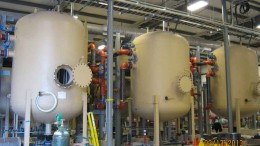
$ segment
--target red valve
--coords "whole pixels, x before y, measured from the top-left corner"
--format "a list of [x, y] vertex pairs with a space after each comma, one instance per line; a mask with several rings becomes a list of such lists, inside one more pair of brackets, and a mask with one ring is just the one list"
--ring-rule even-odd
[[192, 57], [191, 56], [190, 61], [192, 64], [197, 63], [197, 58], [196, 57]]
[[207, 103], [206, 108], [208, 110], [210, 110], [212, 107], [212, 103]]
[[215, 65], [215, 61], [210, 59], [211, 60], [204, 60], [203, 63], [204, 65], [208, 65], [213, 66]]
[[210, 70], [206, 73], [206, 77], [211, 77], [215, 76], [215, 72], [211, 70]]
[[95, 44], [91, 43], [90, 43], [88, 47], [89, 49], [93, 50], [97, 49], [96, 48]]
[[100, 109], [104, 109], [105, 108], [105, 104], [103, 103], [98, 103], [97, 108]]
[[126, 106], [126, 102], [125, 102], [122, 100], [121, 100], [118, 106], [118, 109], [122, 109]]

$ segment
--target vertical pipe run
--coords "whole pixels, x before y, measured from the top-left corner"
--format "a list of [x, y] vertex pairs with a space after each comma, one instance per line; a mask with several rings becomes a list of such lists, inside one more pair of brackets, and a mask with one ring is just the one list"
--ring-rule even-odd
[[226, 82], [226, 87], [227, 101], [227, 105], [228, 123], [228, 132], [231, 133], [233, 132], [233, 125], [232, 108], [231, 90], [230, 67], [229, 54], [229, 44], [228, 27], [226, 26], [227, 20], [226, 4], [226, 0], [222, 0], [222, 12], [223, 26], [224, 48], [225, 60]]
[[210, 77], [206, 77], [207, 93], [206, 92], [207, 98], [207, 103], [205, 104], [210, 103], [211, 103], [211, 96], [210, 87], [211, 89], [210, 84]]
[[3, 118], [1, 116], [0, 121], [0, 134], [2, 137], [3, 134], [3, 130], [2, 132], [3, 126]]
[[15, 127], [16, 123], [16, 119], [15, 121], [16, 117], [16, 114], [14, 112], [13, 117], [13, 124], [12, 137], [15, 137], [15, 133], [16, 129]]
[[108, 25], [107, 29], [108, 35], [108, 68], [107, 93], [107, 115], [107, 121], [106, 119], [107, 125], [107, 139], [108, 141], [107, 146], [112, 146], [113, 144], [113, 0], [108, 0], [108, 15], [107, 13], [108, 19]]
[[202, 99], [201, 95], [198, 95], [197, 99], [198, 101], [198, 119], [199, 129], [199, 133], [202, 137], [203, 133], [203, 122], [202, 117], [203, 119], [202, 114]]
[[195, 133], [195, 119], [194, 104], [194, 98], [195, 97], [191, 96], [191, 121], [192, 125], [191, 123], [192, 131], [191, 136], [192, 134], [191, 138], [192, 136], [192, 140], [194, 143]]
[[165, 31], [166, 26], [166, 22], [164, 20], [163, 22], [163, 31]]
[[[85, 137], [86, 138], [88, 134], [86, 133], [88, 132], [87, 129], [87, 113], [88, 115], [87, 110], [87, 93], [86, 92], [82, 92], [83, 106], [83, 137]], [[87, 142], [85, 141], [87, 140], [83, 139], [83, 143]]]
[[9, 109], [10, 103], [10, 98], [6, 97], [5, 96], [6, 100], [6, 106], [5, 121], [5, 125], [3, 138], [7, 138], [9, 133], [9, 111], [10, 107]]
[[124, 86], [125, 88], [125, 69], [121, 69], [120, 72], [120, 100], [123, 100], [124, 98], [125, 90]]
[[51, 135], [52, 134], [51, 131], [51, 124], [45, 124], [45, 135]]
[[71, 16], [74, 16], [74, 3], [73, 2], [69, 3], [72, 5], [70, 5], [71, 7], [71, 11], [70, 12]]
[[[123, 98], [121, 94], [121, 89], [123, 88], [121, 84], [121, 79], [122, 81], [120, 74], [120, 57], [116, 57], [116, 64], [115, 62], [116, 68], [116, 74], [115, 85], [115, 89], [119, 89], [120, 91], [120, 93], [117, 92], [115, 95], [116, 102], [115, 115], [115, 145], [121, 146], [121, 138], [122, 134], [121, 125], [121, 112], [119, 108], [116, 107], [120, 104], [120, 99]], [[120, 33], [116, 33], [115, 47], [116, 51], [120, 50]], [[123, 80], [125, 80], [124, 77]]]
[[191, 118], [192, 120], [191, 115], [191, 109], [188, 114], [188, 134], [191, 135], [192, 133], [192, 123]]
[[101, 110], [99, 116], [99, 138], [100, 140], [104, 140], [104, 131], [103, 127], [105, 124], [105, 114], [104, 110]]
[[[203, 135], [203, 128], [202, 113], [202, 104], [201, 89], [201, 69], [199, 66], [197, 70], [198, 72], [195, 78], [196, 78], [197, 91], [197, 95], [198, 109], [198, 117], [199, 133], [201, 135]], [[198, 62], [201, 62], [200, 52], [200, 48], [198, 45], [196, 52], [196, 57]]]
[[205, 83], [203, 86], [203, 103], [204, 117], [204, 133], [209, 134], [209, 128], [208, 130], [209, 120], [209, 115], [208, 111], [206, 107], [207, 107], [208, 100], [206, 99], [208, 99], [207, 96], [207, 90], [210, 90], [206, 88], [208, 87], [207, 86]]
[[128, 111], [129, 123], [128, 128], [129, 126], [129, 131], [128, 135], [129, 137], [128, 144], [131, 144], [132, 132], [132, 113], [131, 104], [131, 100], [132, 99], [128, 98]]
[[31, 120], [30, 122], [31, 116], [31, 92], [29, 91], [27, 91], [26, 106], [25, 113], [24, 128], [24, 144], [25, 146], [29, 146], [30, 142], [30, 126]]
[[91, 49], [91, 65], [94, 66], [96, 65], [96, 53], [95, 49]]
[[[15, 127], [16, 131], [18, 131], [18, 125], [19, 123], [18, 118], [19, 118], [18, 114], [15, 114]], [[17, 137], [17, 132], [15, 133], [15, 137]]]

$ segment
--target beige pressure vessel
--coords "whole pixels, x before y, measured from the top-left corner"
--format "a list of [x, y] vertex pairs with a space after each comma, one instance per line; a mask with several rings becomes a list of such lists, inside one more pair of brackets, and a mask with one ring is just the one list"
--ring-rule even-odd
[[[249, 116], [249, 115], [257, 112], [260, 108], [259, 87], [257, 87], [259, 81], [258, 72], [258, 65], [257, 56], [256, 52], [243, 46], [229, 46], [230, 54], [229, 58], [230, 60], [230, 68], [231, 84], [231, 88], [232, 106], [233, 116], [235, 116], [236, 107], [236, 103], [238, 101], [241, 113], [241, 117]], [[212, 111], [220, 116], [227, 117], [227, 106], [226, 83], [225, 66], [224, 51], [223, 47], [215, 50], [213, 53], [216, 57], [216, 65], [218, 69], [215, 77], [211, 77], [211, 87], [210, 92], [211, 90], [212, 104]]]
[[159, 104], [159, 113], [160, 121], [164, 121], [171, 120], [178, 117], [184, 116], [190, 109], [191, 100], [190, 95], [190, 91], [192, 86], [192, 82], [190, 77], [189, 60], [189, 46], [187, 41], [182, 37], [178, 35], [174, 34], [170, 32], [165, 32], [160, 31], [154, 32], [147, 33], [136, 38], [133, 42], [135, 44], [135, 48], [134, 53], [135, 59], [131, 73], [131, 95], [133, 99], [132, 105], [133, 112], [142, 117], [146, 119], [153, 120], [154, 114], [154, 96], [157, 96]]
[[[28, 15], [20, 19], [15, 26], [15, 54], [13, 62], [12, 92], [11, 99], [11, 104], [12, 110], [20, 116], [25, 117], [26, 99], [31, 97], [32, 116], [36, 122], [49, 123], [55, 120], [55, 115], [58, 113], [62, 113], [64, 119], [68, 120], [79, 115], [82, 111], [82, 89], [73, 85], [73, 72], [72, 68], [78, 64], [80, 60], [87, 60], [85, 59], [80, 59], [84, 56], [87, 57], [87, 34], [82, 22], [69, 15], [56, 12], [45, 11]], [[57, 106], [55, 106], [55, 99], [57, 99]]]

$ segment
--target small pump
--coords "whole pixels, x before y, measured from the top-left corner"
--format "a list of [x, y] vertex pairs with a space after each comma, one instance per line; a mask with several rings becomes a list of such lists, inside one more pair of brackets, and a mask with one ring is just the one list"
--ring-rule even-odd
[[60, 113], [59, 112], [56, 116], [56, 118], [58, 130], [54, 132], [52, 144], [52, 146], [69, 146], [70, 144], [70, 136], [68, 131], [64, 128], [63, 123], [62, 114]]

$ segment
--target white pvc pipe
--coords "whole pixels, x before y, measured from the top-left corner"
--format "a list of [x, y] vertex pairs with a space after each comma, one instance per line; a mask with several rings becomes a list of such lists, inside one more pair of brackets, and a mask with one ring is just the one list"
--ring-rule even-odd
[[51, 129], [51, 124], [45, 124], [45, 135], [51, 135], [52, 134]]
[[9, 40], [11, 41], [15, 41], [15, 36], [13, 35], [9, 35]]
[[73, 2], [69, 3], [71, 4], [71, 11], [70, 12], [71, 16], [74, 16], [74, 3]]
[[[15, 114], [15, 130], [18, 131], [18, 123], [19, 125], [18, 118], [18, 114]], [[17, 137], [17, 131], [15, 134], [15, 137]]]
[[31, 110], [31, 92], [27, 91], [26, 106], [25, 113], [24, 128], [24, 146], [29, 146], [30, 142], [30, 126]]
[[[87, 93], [85, 92], [82, 93], [83, 107], [83, 137], [87, 138]], [[87, 143], [86, 142], [85, 138], [84, 140], [83, 138], [83, 144]]]
[[8, 53], [8, 57], [13, 58], [15, 53], [14, 51], [9, 50]]

